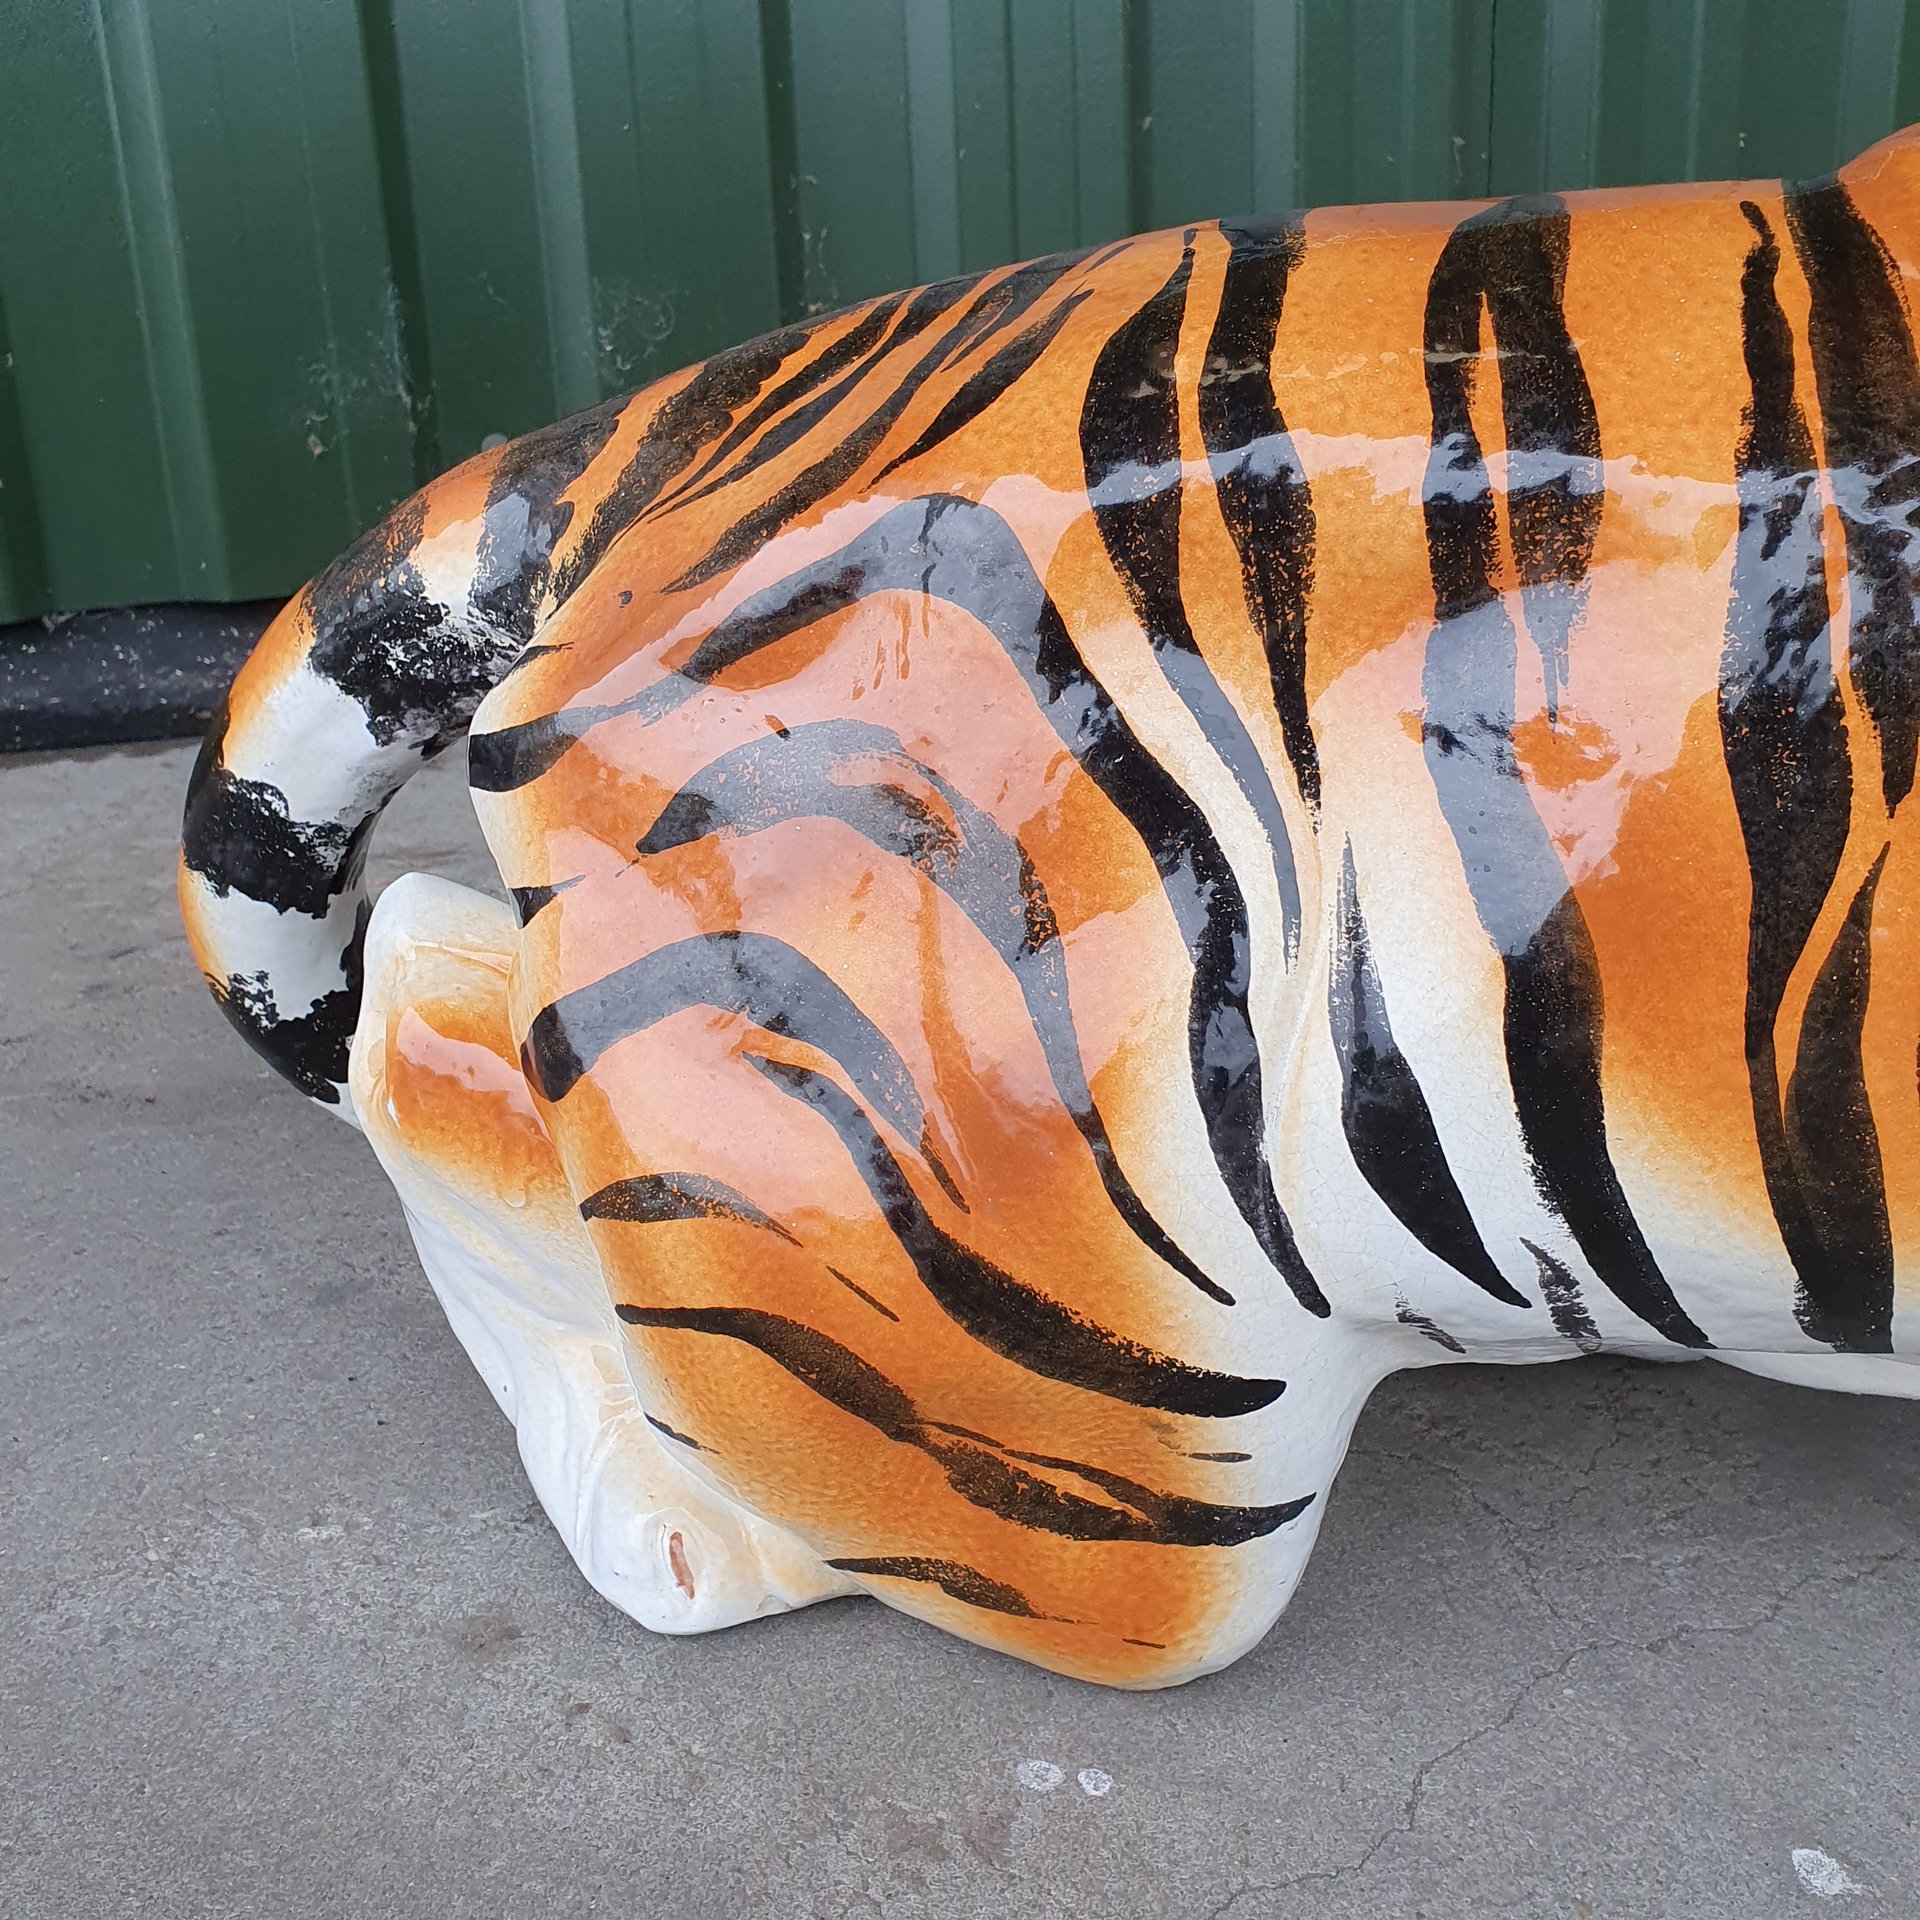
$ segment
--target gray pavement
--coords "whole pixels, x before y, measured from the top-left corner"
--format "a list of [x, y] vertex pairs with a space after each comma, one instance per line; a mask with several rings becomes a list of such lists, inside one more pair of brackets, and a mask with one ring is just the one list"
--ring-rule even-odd
[[[218, 1019], [190, 965], [172, 909], [172, 839], [191, 752], [181, 747], [0, 763], [6, 911], [0, 918], [0, 1437], [0, 1917], [170, 1916], [898, 1916], [1201, 1916], [1280, 1920], [1489, 1915], [1763, 1920], [1830, 1909], [1852, 1920], [1920, 1912], [1920, 1405], [1815, 1396], [1715, 1368], [1581, 1361], [1530, 1370], [1453, 1368], [1388, 1384], [1365, 1414], [1301, 1594], [1267, 1642], [1226, 1674], [1162, 1695], [1113, 1695], [1018, 1666], [858, 1600], [694, 1641], [651, 1638], [585, 1587], [530, 1499], [509, 1432], [436, 1311], [381, 1175], [360, 1140], [277, 1084]], [[416, 780], [376, 844], [385, 864], [486, 874], [456, 768]], [[1051, 1792], [1022, 1782], [1031, 1761], [1063, 1770]]]

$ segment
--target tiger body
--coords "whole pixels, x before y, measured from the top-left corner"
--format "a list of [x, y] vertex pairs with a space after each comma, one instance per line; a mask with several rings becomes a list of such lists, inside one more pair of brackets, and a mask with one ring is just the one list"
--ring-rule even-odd
[[[859, 1588], [991, 1646], [1116, 1685], [1162, 1685], [1226, 1663], [1266, 1630], [1299, 1579], [1358, 1406], [1400, 1366], [1614, 1351], [1722, 1358], [1811, 1384], [1908, 1392], [1920, 1220], [1920, 865], [1911, 798], [1920, 716], [1914, 529], [1920, 386], [1904, 288], [1920, 260], [1920, 137], [1898, 136], [1825, 183], [1766, 182], [1198, 225], [863, 304], [755, 342], [457, 469], [393, 515], [292, 604], [234, 685], [190, 798], [181, 894], [196, 952], [235, 1023], [305, 1090], [358, 1118], [402, 1191], [425, 1260], [489, 1380], [495, 1344], [577, 1328], [536, 1482], [581, 1557], [582, 1512], [681, 1516], [597, 1582], [655, 1625], [700, 1625]], [[358, 879], [367, 823], [408, 770], [471, 722], [474, 802], [516, 912], [410, 880], [365, 916]]]

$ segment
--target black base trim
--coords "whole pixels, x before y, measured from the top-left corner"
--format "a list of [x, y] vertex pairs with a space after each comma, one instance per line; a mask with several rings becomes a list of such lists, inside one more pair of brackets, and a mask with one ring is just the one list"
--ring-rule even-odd
[[129, 742], [194, 738], [202, 734], [236, 671], [283, 603], [277, 599], [225, 604], [202, 603], [56, 615], [0, 627], [0, 752], [58, 750]]

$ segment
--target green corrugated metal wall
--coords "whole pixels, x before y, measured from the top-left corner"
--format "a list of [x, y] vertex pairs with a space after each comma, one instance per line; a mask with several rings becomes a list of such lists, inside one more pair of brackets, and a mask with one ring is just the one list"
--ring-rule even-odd
[[0, 105], [0, 620], [52, 609], [287, 591], [395, 499], [496, 434], [513, 434], [810, 309], [956, 271], [1197, 216], [1362, 199], [1454, 196], [1671, 178], [1820, 172], [1920, 112], [1919, 0], [522, 0], [5, 0]]

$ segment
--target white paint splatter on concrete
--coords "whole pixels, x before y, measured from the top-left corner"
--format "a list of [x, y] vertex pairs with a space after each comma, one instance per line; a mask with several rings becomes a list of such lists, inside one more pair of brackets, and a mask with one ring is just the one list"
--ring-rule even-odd
[[1800, 1847], [1791, 1850], [1791, 1864], [1802, 1889], [1818, 1898], [1827, 1899], [1864, 1892], [1865, 1888], [1832, 1856], [1821, 1849]]
[[1110, 1792], [1114, 1784], [1112, 1776], [1101, 1769], [1088, 1767], [1078, 1771], [1077, 1780], [1083, 1792], [1091, 1797], [1103, 1797]]
[[1039, 1793], [1048, 1793], [1057, 1788], [1065, 1778], [1064, 1770], [1053, 1763], [1042, 1759], [1027, 1759], [1015, 1767], [1015, 1779], [1024, 1787]]

